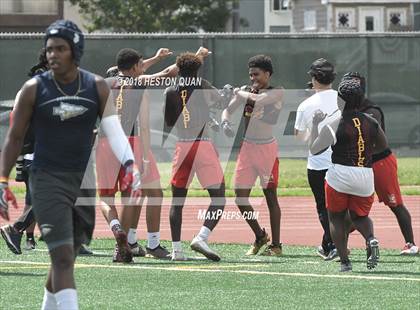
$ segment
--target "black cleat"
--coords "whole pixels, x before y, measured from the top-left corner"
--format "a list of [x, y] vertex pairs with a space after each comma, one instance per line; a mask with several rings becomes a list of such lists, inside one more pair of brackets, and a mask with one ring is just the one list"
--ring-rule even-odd
[[36, 243], [34, 238], [32, 237], [27, 237], [26, 242], [25, 249], [28, 250], [33, 250], [35, 249], [37, 244]]
[[8, 247], [14, 254], [22, 254], [20, 245], [21, 243], [22, 234], [17, 231], [12, 225], [7, 225], [0, 228], [0, 232]]
[[348, 260], [344, 262], [341, 262], [341, 268], [340, 272], [348, 272], [352, 271], [352, 265], [350, 261], [351, 260]]
[[79, 250], [79, 255], [87, 255], [85, 256], [93, 255], [93, 253], [86, 244], [82, 244]]
[[367, 251], [367, 268], [369, 269], [373, 269], [377, 266], [379, 259], [379, 243], [377, 239], [373, 238], [374, 239], [369, 240], [366, 251]]

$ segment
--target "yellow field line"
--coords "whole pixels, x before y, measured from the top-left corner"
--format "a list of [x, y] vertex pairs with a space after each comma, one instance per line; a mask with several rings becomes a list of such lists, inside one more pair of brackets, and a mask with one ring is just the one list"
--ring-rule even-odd
[[[385, 276], [367, 276], [348, 274], [323, 274], [301, 273], [278, 272], [243, 270], [234, 270], [218, 269], [219, 265], [213, 265], [214, 269], [194, 268], [194, 265], [181, 265], [173, 267], [148, 266], [126, 265], [119, 265], [83, 264], [76, 264], [76, 268], [96, 268], [119, 269], [131, 269], [152, 270], [175, 271], [193, 272], [216, 273], [231, 273], [240, 274], [263, 275], [283, 276], [290, 277], [303, 277], [324, 278], [347, 279], [371, 280], [404, 281], [420, 282], [420, 278], [387, 277]], [[0, 261], [0, 264], [22, 264], [31, 265], [36, 268], [36, 266], [42, 267], [49, 266], [49, 263], [42, 263], [26, 261]], [[6, 269], [9, 267], [1, 267], [1, 269]]]

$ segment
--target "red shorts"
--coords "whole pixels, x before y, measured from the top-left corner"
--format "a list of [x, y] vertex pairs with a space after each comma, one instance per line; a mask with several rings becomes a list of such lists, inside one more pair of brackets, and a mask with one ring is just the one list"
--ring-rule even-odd
[[[119, 161], [115, 156], [110, 146], [107, 138], [100, 138], [96, 150], [96, 170], [99, 195], [102, 196], [113, 196], [116, 192], [120, 191], [120, 185], [125, 172]], [[142, 188], [147, 188], [148, 184], [161, 180], [155, 159], [151, 151], [149, 151], [148, 158], [150, 161], [148, 174], [141, 178]], [[143, 168], [142, 165], [143, 151], [142, 151], [139, 137], [128, 137], [131, 146], [134, 154], [136, 164], [138, 165], [141, 172]], [[156, 184], [151, 185], [156, 187]]]
[[347, 209], [354, 212], [359, 216], [365, 216], [369, 215], [370, 210], [372, 206], [374, 199], [374, 195], [367, 197], [362, 197], [344, 193], [340, 193], [333, 188], [325, 181], [325, 188], [326, 208], [331, 212], [341, 212]]
[[235, 188], [252, 188], [258, 176], [260, 179], [261, 188], [277, 188], [278, 184], [279, 166], [279, 161], [277, 155], [278, 146], [276, 141], [265, 144], [259, 144], [243, 141], [238, 157], [235, 172]]
[[403, 204], [398, 178], [398, 173], [397, 162], [396, 158], [394, 154], [390, 154], [390, 155], [372, 164], [374, 175], [375, 190], [380, 202], [384, 202], [384, 204], [390, 207], [395, 207]]
[[223, 172], [218, 158], [218, 154], [211, 141], [204, 141], [181, 142], [176, 143], [175, 151], [172, 166], [172, 175], [171, 184], [179, 188], [186, 188], [190, 185], [195, 173], [197, 177], [200, 183], [203, 188], [208, 188], [213, 185], [218, 185], [224, 182]]

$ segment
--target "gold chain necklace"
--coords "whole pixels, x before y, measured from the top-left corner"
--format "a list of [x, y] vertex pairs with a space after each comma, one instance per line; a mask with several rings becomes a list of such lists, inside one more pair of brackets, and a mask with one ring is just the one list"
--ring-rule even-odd
[[79, 69], [78, 71], [78, 88], [75, 94], [73, 95], [69, 95], [64, 92], [59, 85], [55, 78], [53, 72], [52, 74], [52, 78], [56, 87], [61, 94], [65, 96], [72, 97], [74, 97], [78, 95], [81, 89], [81, 77]]

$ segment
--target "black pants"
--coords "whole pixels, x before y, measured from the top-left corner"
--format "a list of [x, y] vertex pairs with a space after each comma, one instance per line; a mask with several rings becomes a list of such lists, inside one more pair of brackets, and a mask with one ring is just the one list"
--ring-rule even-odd
[[325, 177], [327, 170], [314, 170], [308, 169], [307, 172], [308, 181], [314, 196], [316, 203], [317, 211], [319, 218], [319, 220], [323, 228], [324, 232], [322, 240], [322, 246], [325, 252], [327, 253], [335, 247], [332, 241], [330, 232], [328, 215], [326, 207], [325, 198], [325, 189], [324, 187]]

